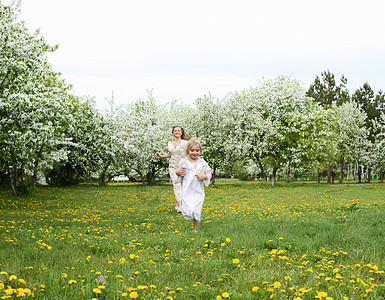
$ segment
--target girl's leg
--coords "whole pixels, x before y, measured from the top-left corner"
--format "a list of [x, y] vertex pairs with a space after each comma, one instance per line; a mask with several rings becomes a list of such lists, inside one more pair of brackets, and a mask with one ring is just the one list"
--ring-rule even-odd
[[199, 224], [200, 222], [195, 219], [193, 219], [193, 230], [196, 231], [198, 230]]
[[181, 212], [182, 210], [182, 201], [176, 201], [177, 209], [178, 212]]

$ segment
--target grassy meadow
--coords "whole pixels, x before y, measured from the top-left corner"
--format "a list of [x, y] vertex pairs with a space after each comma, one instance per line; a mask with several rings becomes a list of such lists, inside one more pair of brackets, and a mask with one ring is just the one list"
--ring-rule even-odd
[[206, 188], [206, 197], [199, 232], [192, 232], [192, 224], [174, 211], [174, 198], [171, 185], [166, 183], [150, 187], [132, 183], [114, 184], [104, 187], [89, 185], [66, 188], [53, 188], [42, 185], [32, 196], [14, 197], [7, 191], [0, 191], [0, 299], [133, 299], [380, 299], [385, 299], [385, 186], [377, 183], [345, 186], [334, 185], [330, 186], [307, 183], [279, 184], [273, 187], [264, 186], [259, 182], [242, 182], [231, 180], [218, 180], [216, 185]]

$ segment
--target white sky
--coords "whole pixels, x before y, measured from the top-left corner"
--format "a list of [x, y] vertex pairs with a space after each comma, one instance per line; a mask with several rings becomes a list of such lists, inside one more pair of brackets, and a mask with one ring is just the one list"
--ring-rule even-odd
[[385, 28], [385, 0], [326, 0], [322, 1], [300, 0], [272, 0], [268, 1], [250, 0], [204, 0], [187, 1], [179, 0], [109, 0], [23, 0], [20, 17], [31, 31], [39, 29], [50, 45], [59, 44], [59, 49], [48, 57], [55, 71], [61, 72], [68, 82], [74, 85], [76, 95], [94, 95], [99, 109], [107, 108], [106, 98], [110, 98], [113, 91], [116, 105], [147, 97], [148, 91], [152, 89], [157, 102], [162, 103], [177, 98], [188, 104], [208, 93], [221, 100], [228, 92], [250, 87], [261, 77], [274, 78], [281, 74], [303, 81], [307, 85], [324, 71], [329, 70], [339, 79], [344, 74], [351, 92], [368, 82], [375, 92], [385, 89], [385, 40], [382, 35]]

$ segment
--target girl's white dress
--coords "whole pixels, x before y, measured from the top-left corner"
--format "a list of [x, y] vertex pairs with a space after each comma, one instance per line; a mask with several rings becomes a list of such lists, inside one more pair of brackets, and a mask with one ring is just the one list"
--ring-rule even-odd
[[177, 201], [181, 201], [181, 196], [182, 192], [181, 187], [181, 182], [175, 183], [174, 184], [173, 179], [177, 170], [178, 170], [180, 161], [185, 157], [187, 156], [187, 145], [188, 141], [186, 140], [180, 140], [182, 141], [175, 146], [170, 142], [168, 144], [168, 149], [171, 156], [169, 163], [169, 172], [171, 181], [173, 182], [173, 186], [174, 193]]
[[[192, 163], [188, 160], [188, 156], [180, 161], [179, 167], [183, 168], [187, 171], [184, 177], [176, 175], [174, 177], [174, 182], [182, 182], [182, 214], [185, 219], [194, 219], [200, 222], [201, 218], [201, 212], [205, 196], [204, 189], [204, 185], [208, 186], [212, 177], [210, 168], [207, 163], [204, 159], [198, 158], [197, 162]], [[200, 181], [197, 179], [195, 175], [200, 173], [204, 173], [207, 177], [207, 179]]]

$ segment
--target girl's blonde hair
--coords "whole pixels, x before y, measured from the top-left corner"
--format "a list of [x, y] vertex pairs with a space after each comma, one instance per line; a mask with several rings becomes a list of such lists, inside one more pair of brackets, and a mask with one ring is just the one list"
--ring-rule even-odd
[[202, 148], [200, 142], [197, 138], [192, 138], [188, 141], [187, 146], [187, 154], [188, 154], [190, 150], [193, 146], [198, 145], [200, 150], [200, 152], [202, 152]]
[[178, 127], [180, 128], [182, 132], [181, 139], [183, 139], [189, 141], [191, 138], [189, 134], [184, 130], [182, 126], [178, 125], [176, 125], [172, 127], [172, 133], [173, 133], [175, 128]]

